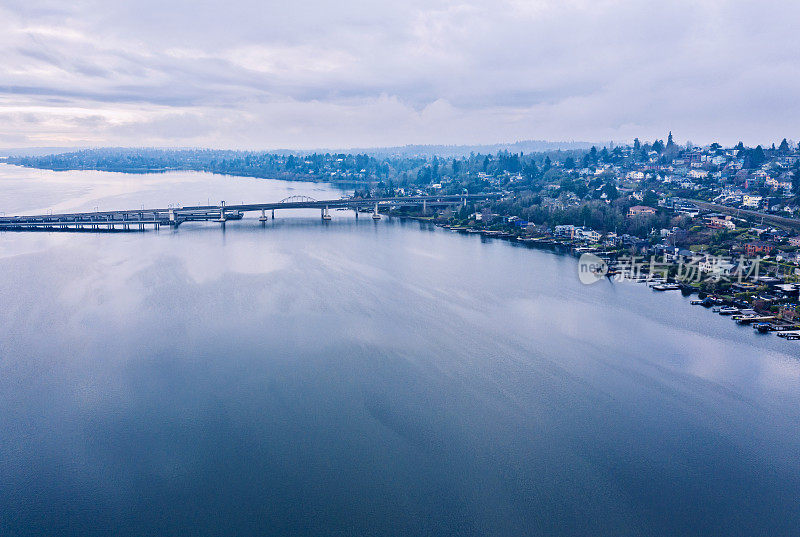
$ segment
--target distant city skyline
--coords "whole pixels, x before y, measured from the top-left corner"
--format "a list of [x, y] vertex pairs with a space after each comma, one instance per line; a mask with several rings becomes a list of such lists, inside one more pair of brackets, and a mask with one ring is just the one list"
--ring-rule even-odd
[[7, 0], [0, 8], [0, 148], [131, 146], [169, 146], [256, 149], [364, 148], [416, 144], [467, 145], [513, 143], [518, 140], [586, 141], [664, 139], [671, 129], [679, 142], [766, 145], [800, 137], [796, 90], [800, 69], [794, 56], [800, 45], [795, 26], [800, 17], [800, 5], [789, 0], [760, 3], [709, 0], [650, 3], [617, 0], [409, 2], [376, 5], [350, 0], [332, 4], [315, 1], [267, 4], [246, 0], [235, 0], [223, 6], [182, 0], [169, 2], [55, 2]]

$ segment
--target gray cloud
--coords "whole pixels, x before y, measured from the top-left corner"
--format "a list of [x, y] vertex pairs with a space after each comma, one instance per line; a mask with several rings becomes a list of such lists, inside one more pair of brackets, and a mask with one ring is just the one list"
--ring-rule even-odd
[[790, 0], [755, 3], [744, 0], [678, 0], [656, 4], [631, 0], [412, 1], [382, 4], [360, 0], [273, 2], [235, 0], [224, 3], [196, 0], [85, 1], [62, 2], [6, 0], [0, 8], [0, 46], [4, 59], [0, 72], [0, 140], [31, 145], [200, 145], [247, 148], [391, 145], [409, 143], [472, 143], [536, 139], [629, 140], [635, 136], [651, 138], [673, 130], [680, 139], [760, 142], [792, 137], [800, 116], [795, 88], [800, 80], [800, 66], [793, 57], [800, 46], [796, 23], [800, 18], [800, 4]]

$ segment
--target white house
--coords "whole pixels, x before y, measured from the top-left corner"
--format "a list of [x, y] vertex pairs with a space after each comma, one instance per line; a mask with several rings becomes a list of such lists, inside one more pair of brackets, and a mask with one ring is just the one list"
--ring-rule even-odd
[[713, 256], [706, 256], [698, 265], [699, 270], [704, 273], [711, 274], [717, 276], [729, 276], [735, 271], [735, 265], [721, 258]]
[[761, 204], [762, 200], [762, 196], [758, 195], [744, 194], [742, 200], [742, 205], [745, 207], [754, 208], [758, 208]]

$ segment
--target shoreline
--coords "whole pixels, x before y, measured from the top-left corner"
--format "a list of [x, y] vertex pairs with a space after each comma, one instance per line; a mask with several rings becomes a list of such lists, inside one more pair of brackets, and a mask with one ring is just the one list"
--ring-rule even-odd
[[[779, 315], [770, 310], [757, 310], [750, 304], [746, 305], [733, 299], [705, 292], [676, 278], [659, 278], [648, 271], [636, 277], [625, 276], [615, 281], [633, 283], [645, 283], [655, 292], [680, 291], [683, 297], [688, 298], [697, 295], [697, 299], [691, 300], [690, 305], [702, 306], [722, 316], [728, 316], [739, 325], [751, 325], [755, 333], [762, 334], [774, 332], [783, 339], [800, 341], [800, 320], [782, 320]], [[567, 255], [576, 258], [585, 253], [603, 254], [601, 249], [582, 247], [568, 242], [545, 238], [524, 238], [512, 233], [486, 230], [479, 230], [462, 226], [453, 226], [445, 224], [434, 224], [435, 226], [456, 233], [499, 239], [538, 250], [547, 250], [560, 255]], [[616, 279], [622, 273], [610, 267], [609, 272], [599, 278]], [[410, 216], [395, 216], [430, 223], [432, 219]]]

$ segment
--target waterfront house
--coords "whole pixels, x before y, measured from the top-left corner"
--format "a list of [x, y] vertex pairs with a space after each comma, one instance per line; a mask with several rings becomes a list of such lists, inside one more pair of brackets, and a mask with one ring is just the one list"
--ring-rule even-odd
[[574, 229], [574, 238], [585, 241], [592, 242], [598, 242], [602, 235], [598, 232], [589, 228], [584, 227], [580, 227]]
[[560, 237], [566, 237], [572, 239], [575, 234], [575, 226], [571, 225], [558, 225], [554, 227], [554, 235]]
[[699, 270], [704, 273], [711, 274], [718, 277], [725, 276], [730, 276], [736, 270], [736, 265], [718, 257], [712, 256], [706, 256], [698, 265]]

